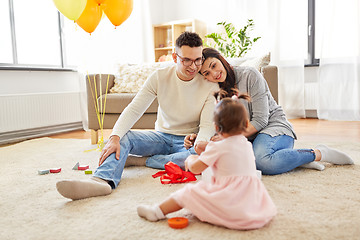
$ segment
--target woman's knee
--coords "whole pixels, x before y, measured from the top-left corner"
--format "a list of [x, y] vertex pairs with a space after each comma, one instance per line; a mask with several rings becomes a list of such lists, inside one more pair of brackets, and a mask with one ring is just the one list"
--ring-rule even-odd
[[267, 156], [268, 157], [261, 156], [263, 157], [256, 157], [256, 167], [257, 169], [262, 171], [265, 174], [267, 174], [272, 171], [274, 166], [273, 165], [271, 161], [271, 158]]

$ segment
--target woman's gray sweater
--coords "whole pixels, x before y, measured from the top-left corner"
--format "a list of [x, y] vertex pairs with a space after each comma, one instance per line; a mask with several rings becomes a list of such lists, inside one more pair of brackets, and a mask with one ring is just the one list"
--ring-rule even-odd
[[[275, 101], [270, 91], [267, 83], [262, 74], [254, 68], [250, 67], [234, 66], [233, 68], [235, 75], [237, 87], [240, 93], [247, 93], [251, 98], [251, 102], [241, 99], [244, 104], [249, 114], [250, 123], [258, 130], [258, 133], [264, 133], [272, 136], [272, 137], [280, 135], [287, 135], [296, 139], [296, 135], [291, 124], [287, 119], [283, 110]], [[253, 140], [257, 134], [249, 137], [249, 140]]]

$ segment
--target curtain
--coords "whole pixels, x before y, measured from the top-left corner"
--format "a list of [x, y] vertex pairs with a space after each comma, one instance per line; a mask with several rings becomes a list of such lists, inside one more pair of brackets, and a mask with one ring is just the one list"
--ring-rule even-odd
[[272, 38], [271, 45], [271, 62], [278, 67], [279, 104], [282, 106], [288, 118], [301, 118], [305, 117], [304, 86], [304, 60], [306, 57], [307, 48], [306, 50], [307, 42], [306, 36], [307, 30], [307, 1], [301, 0], [294, 0], [290, 1], [284, 0], [270, 0], [268, 3], [268, 20], [269, 24], [268, 35]]
[[317, 9], [327, 9], [319, 14], [318, 23], [319, 34], [316, 36], [319, 40], [318, 44], [319, 48], [318, 57], [320, 58], [318, 104], [318, 119], [360, 121], [360, 53], [359, 49], [360, 45], [360, 5], [359, 0], [317, 0]]
[[[304, 60], [307, 56], [307, 1], [305, 0], [237, 0], [224, 0], [221, 5], [212, 7], [202, 13], [210, 26], [215, 18], [220, 21], [228, 20], [238, 26], [245, 24], [247, 19], [253, 19], [255, 23], [255, 27], [252, 36], [261, 36], [261, 38], [245, 57], [258, 56], [265, 53], [271, 52], [271, 64], [278, 66], [278, 71], [279, 103], [284, 110], [288, 118], [300, 118], [305, 117], [304, 82]], [[210, 5], [218, 1], [206, 1], [206, 5]]]

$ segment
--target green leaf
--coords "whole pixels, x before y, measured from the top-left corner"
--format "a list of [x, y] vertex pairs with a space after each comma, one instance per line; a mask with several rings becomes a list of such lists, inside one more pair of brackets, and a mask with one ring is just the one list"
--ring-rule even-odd
[[216, 33], [212, 33], [205, 36], [205, 37], [213, 40], [215, 44], [214, 48], [218, 49], [220, 53], [226, 57], [239, 57], [243, 56], [250, 50], [253, 43], [257, 42], [261, 37], [250, 38], [250, 33], [253, 29], [255, 25], [253, 19], [248, 19], [247, 24], [238, 30], [234, 26], [232, 23], [228, 23], [225, 21], [216, 23], [221, 26], [225, 29], [225, 34]]

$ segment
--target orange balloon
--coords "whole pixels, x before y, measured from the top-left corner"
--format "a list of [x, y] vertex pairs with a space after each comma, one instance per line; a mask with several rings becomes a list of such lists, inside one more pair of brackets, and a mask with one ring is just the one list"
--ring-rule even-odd
[[95, 2], [99, 5], [103, 4], [105, 1], [106, 0], [95, 0]]
[[113, 25], [118, 26], [124, 22], [130, 15], [133, 9], [133, 0], [106, 0], [102, 5], [104, 12]]
[[96, 0], [87, 0], [87, 3], [85, 8], [81, 15], [76, 21], [77, 24], [88, 33], [92, 33], [96, 28], [100, 22], [102, 18], [102, 14], [103, 12], [101, 8], [95, 1]]

